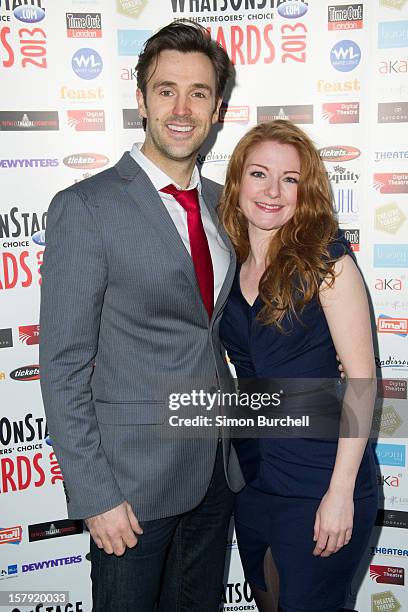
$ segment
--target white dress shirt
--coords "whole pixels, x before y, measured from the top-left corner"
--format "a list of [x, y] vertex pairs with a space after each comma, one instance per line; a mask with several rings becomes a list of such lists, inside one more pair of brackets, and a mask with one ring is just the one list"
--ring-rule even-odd
[[[178, 189], [182, 189], [175, 182], [141, 152], [142, 143], [135, 143], [131, 149], [130, 154], [148, 176], [159, 195], [177, 229], [185, 248], [191, 254], [187, 221], [187, 213], [172, 195], [159, 191], [173, 182]], [[202, 187], [199, 172], [195, 165], [188, 189], [197, 188], [201, 214], [204, 230], [206, 234], [212, 260], [214, 275], [214, 303], [215, 303], [225, 278], [230, 262], [230, 252], [222, 240], [204, 202], [202, 194]]]

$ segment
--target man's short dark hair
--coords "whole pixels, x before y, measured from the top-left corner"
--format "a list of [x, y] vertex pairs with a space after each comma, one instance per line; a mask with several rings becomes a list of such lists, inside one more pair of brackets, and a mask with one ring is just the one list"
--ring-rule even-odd
[[137, 86], [141, 91], [146, 103], [146, 92], [149, 70], [152, 65], [157, 63], [158, 56], [163, 50], [174, 50], [183, 53], [197, 52], [205, 54], [210, 60], [214, 68], [216, 79], [216, 98], [222, 98], [227, 80], [233, 76], [233, 67], [227, 53], [222, 46], [211, 38], [209, 33], [204, 27], [190, 20], [185, 19], [175, 21], [164, 27], [146, 41], [143, 51], [140, 55], [136, 68], [137, 72]]

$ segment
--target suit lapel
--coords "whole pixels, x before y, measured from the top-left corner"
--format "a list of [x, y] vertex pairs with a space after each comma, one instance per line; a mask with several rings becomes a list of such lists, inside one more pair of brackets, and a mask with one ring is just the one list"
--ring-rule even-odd
[[181, 267], [191, 283], [197, 298], [197, 302], [198, 306], [206, 317], [208, 316], [203, 303], [198, 285], [192, 260], [190, 255], [184, 245], [176, 227], [160, 197], [146, 174], [127, 152], [126, 152], [116, 166], [120, 176], [128, 180], [127, 189], [130, 196], [137, 207], [139, 212], [143, 215], [150, 225], [154, 227], [163, 243], [168, 247], [173, 257], [179, 261]]

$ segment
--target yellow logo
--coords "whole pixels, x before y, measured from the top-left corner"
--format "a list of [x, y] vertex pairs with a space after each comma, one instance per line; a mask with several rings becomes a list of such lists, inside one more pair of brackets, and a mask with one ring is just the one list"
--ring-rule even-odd
[[406, 218], [402, 211], [396, 203], [390, 203], [390, 204], [377, 208], [375, 214], [375, 227], [377, 230], [386, 232], [392, 234], [396, 234], [397, 232], [403, 224]]
[[147, 0], [116, 0], [117, 10], [118, 13], [124, 15], [137, 19], [147, 4]]

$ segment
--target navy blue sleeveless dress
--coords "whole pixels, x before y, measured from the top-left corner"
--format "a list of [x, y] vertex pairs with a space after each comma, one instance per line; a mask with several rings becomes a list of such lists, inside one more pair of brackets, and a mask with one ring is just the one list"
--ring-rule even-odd
[[[263, 569], [265, 551], [270, 548], [279, 575], [280, 587], [279, 600], [282, 611], [293, 612], [301, 610], [335, 612], [344, 607], [352, 578], [365, 551], [376, 516], [378, 503], [375, 465], [371, 444], [367, 445], [356, 481], [354, 497], [354, 519], [352, 540], [336, 553], [326, 558], [313, 556], [313, 529], [318, 506], [329, 485], [337, 449], [337, 439], [287, 438], [267, 439], [238, 439], [234, 442], [247, 485], [237, 496], [235, 512], [235, 524], [240, 554], [246, 578], [250, 584], [266, 590]], [[220, 329], [221, 339], [235, 368], [238, 379], [307, 378], [338, 379], [339, 375], [336, 354], [324, 313], [316, 298], [305, 307], [299, 321], [294, 317], [286, 317], [282, 323], [286, 333], [282, 334], [273, 327], [263, 325], [255, 319], [262, 306], [259, 296], [251, 307], [240, 292], [239, 268], [223, 315]], [[328, 247], [332, 258], [337, 259], [346, 254], [353, 255], [348, 243], [340, 237]]]

